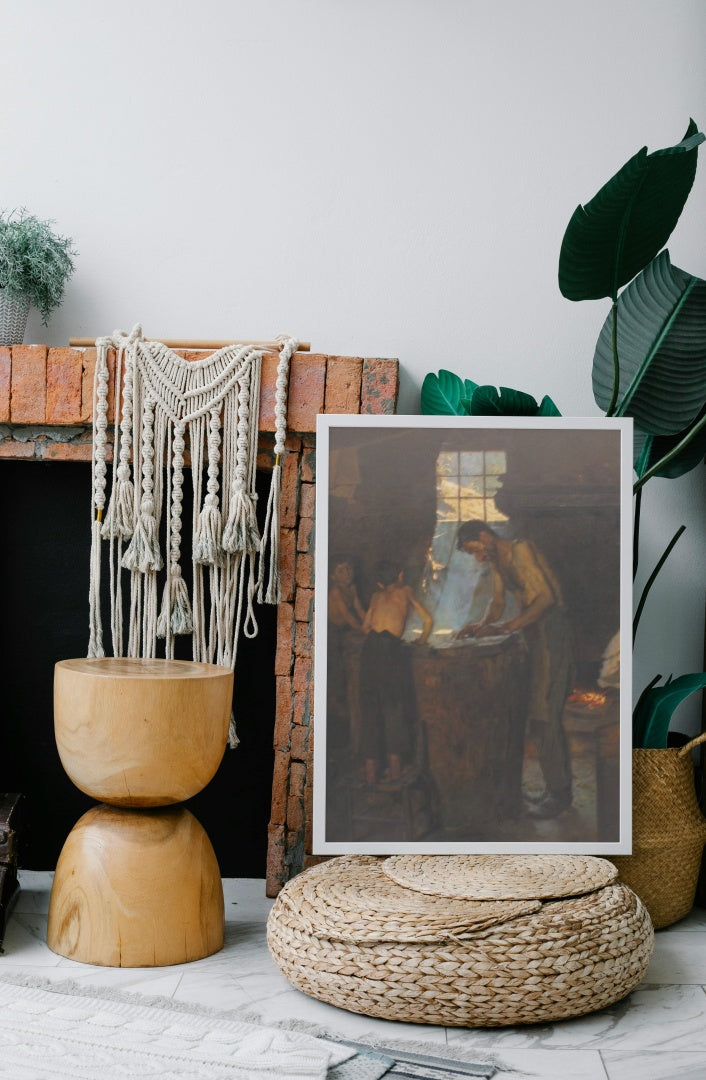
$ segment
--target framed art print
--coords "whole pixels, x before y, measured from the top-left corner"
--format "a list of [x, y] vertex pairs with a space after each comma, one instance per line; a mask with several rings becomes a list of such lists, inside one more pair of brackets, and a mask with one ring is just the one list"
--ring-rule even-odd
[[631, 522], [632, 426], [630, 420], [321, 415], [317, 431], [314, 821], [314, 853], [496, 853], [552, 852], [614, 854], [630, 852], [631, 686]]

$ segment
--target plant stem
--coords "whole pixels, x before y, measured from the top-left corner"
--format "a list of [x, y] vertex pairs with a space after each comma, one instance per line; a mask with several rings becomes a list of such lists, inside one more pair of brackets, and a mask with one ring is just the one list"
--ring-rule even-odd
[[613, 378], [613, 387], [611, 400], [606, 415], [609, 417], [614, 415], [619, 392], [620, 374], [617, 341], [618, 309], [617, 304], [617, 298], [614, 298], [612, 305], [612, 347], [614, 371]]
[[685, 436], [670, 452], [666, 454], [639, 478], [633, 485], [633, 493], [636, 494], [646, 481], [653, 476], [685, 449], [706, 424], [706, 412], [698, 422], [689, 430]]
[[640, 519], [641, 511], [642, 491], [641, 489], [636, 492], [635, 497], [634, 527], [633, 530], [633, 583], [636, 577], [638, 566], [639, 544]]
[[687, 526], [681, 525], [672, 538], [655, 567], [644, 588], [637, 608], [633, 622], [633, 645], [641, 615], [649, 592], [660, 570], [677, 542]]

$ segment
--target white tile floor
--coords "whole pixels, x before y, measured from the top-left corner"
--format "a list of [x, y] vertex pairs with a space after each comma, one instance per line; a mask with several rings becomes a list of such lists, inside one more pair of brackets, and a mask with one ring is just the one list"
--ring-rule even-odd
[[226, 939], [224, 950], [208, 959], [168, 968], [120, 969], [83, 965], [53, 954], [46, 945], [46, 926], [51, 874], [25, 871], [21, 873], [22, 890], [7, 929], [0, 972], [28, 973], [54, 980], [71, 978], [82, 983], [168, 997], [221, 1009], [241, 1009], [267, 1023], [295, 1019], [315, 1024], [349, 1039], [412, 1041], [472, 1050], [476, 1059], [497, 1065], [496, 1080], [706, 1080], [706, 911], [698, 909], [677, 925], [657, 933], [654, 957], [644, 981], [628, 999], [602, 1012], [555, 1024], [497, 1029], [445, 1029], [377, 1020], [336, 1009], [303, 995], [288, 984], [270, 958], [265, 941], [265, 923], [272, 901], [265, 899], [263, 881], [225, 879]]

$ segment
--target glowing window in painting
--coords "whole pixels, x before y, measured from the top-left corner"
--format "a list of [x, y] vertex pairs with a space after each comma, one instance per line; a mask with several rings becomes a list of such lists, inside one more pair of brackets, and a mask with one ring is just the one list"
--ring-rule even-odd
[[442, 450], [437, 459], [437, 521], [456, 522], [471, 520], [483, 520], [489, 522], [504, 522], [509, 519], [495, 506], [495, 497], [502, 485], [506, 469], [506, 455], [504, 451], [492, 450], [468, 451]]

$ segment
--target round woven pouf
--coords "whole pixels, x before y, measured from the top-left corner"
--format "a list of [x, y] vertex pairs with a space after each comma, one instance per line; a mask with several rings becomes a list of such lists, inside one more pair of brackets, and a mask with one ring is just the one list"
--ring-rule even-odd
[[[386, 873], [386, 860], [368, 856], [342, 856], [304, 872], [285, 884], [270, 913], [267, 930], [268, 944], [274, 960], [290, 982], [304, 993], [350, 1011], [387, 1019], [447, 1026], [485, 1027], [545, 1022], [578, 1016], [607, 1006], [625, 997], [643, 977], [652, 954], [654, 934], [646, 909], [631, 890], [615, 881], [610, 863], [604, 875], [608, 882], [586, 892], [584, 879], [578, 887], [582, 894], [553, 899], [488, 899], [455, 893], [451, 898], [408, 888]], [[449, 856], [449, 871], [454, 867], [454, 856]]]

